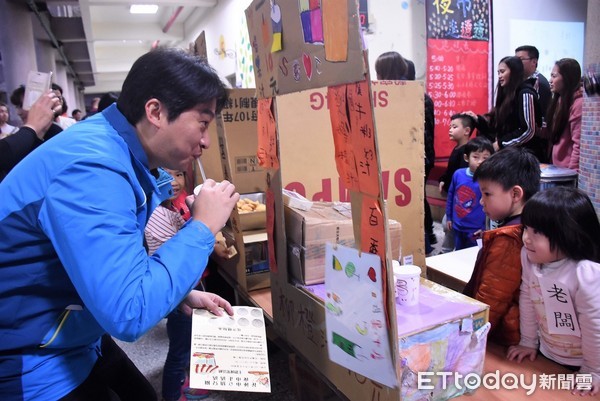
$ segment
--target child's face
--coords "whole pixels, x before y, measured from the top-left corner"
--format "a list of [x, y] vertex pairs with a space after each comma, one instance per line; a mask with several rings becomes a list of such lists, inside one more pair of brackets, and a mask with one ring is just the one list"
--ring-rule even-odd
[[513, 194], [513, 190], [504, 190], [503, 186], [496, 182], [487, 180], [478, 180], [478, 182], [482, 196], [480, 202], [483, 207], [484, 212], [491, 220], [500, 221], [512, 215], [514, 210]]
[[468, 139], [470, 134], [470, 128], [464, 126], [461, 119], [452, 119], [450, 125], [449, 132], [449, 136], [450, 140], [457, 142], [461, 141], [463, 139]]
[[173, 196], [169, 199], [175, 199], [179, 196], [181, 192], [185, 187], [185, 176], [183, 172], [179, 170], [173, 170], [165, 168], [164, 170], [166, 171], [175, 179], [171, 182], [173, 190]]
[[525, 226], [523, 233], [523, 240], [528, 259], [531, 263], [542, 264], [552, 262], [564, 258], [564, 255], [558, 250], [551, 250], [549, 239], [545, 235], [530, 227]]
[[476, 171], [480, 164], [491, 156], [490, 152], [486, 150], [481, 151], [474, 151], [469, 154], [469, 156], [465, 155], [464, 156], [465, 161], [467, 161], [470, 170], [473, 174]]

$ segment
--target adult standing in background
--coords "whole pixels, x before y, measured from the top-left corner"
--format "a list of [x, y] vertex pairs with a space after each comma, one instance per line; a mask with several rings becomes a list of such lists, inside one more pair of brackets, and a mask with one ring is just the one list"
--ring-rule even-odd
[[59, 126], [53, 123], [56, 114], [60, 112], [61, 106], [57, 97], [52, 91], [48, 91], [33, 103], [30, 110], [26, 111], [22, 109], [22, 104], [24, 91], [24, 87], [20, 87], [11, 94], [11, 99], [17, 108], [19, 115], [23, 119], [24, 125], [17, 129], [16, 133], [0, 140], [0, 182], [12, 168], [26, 156], [45, 141], [63, 130]]
[[13, 126], [8, 123], [10, 116], [9, 112], [8, 105], [0, 101], [0, 140], [10, 135], [15, 133], [18, 129], [18, 127]]
[[536, 69], [538, 68], [539, 52], [535, 46], [527, 45], [523, 46], [520, 46], [515, 49], [515, 56], [521, 60], [523, 64], [525, 76], [527, 79], [531, 78], [535, 78], [534, 88], [538, 94], [541, 108], [542, 118], [544, 122], [547, 110], [550, 103], [551, 95], [550, 86], [547, 78]]
[[122, 400], [157, 400], [154, 389], [110, 336], [129, 342], [139, 338], [176, 307], [191, 314], [191, 308], [206, 308], [217, 315], [234, 313], [230, 304], [217, 295], [193, 290], [203, 272], [215, 242], [215, 234], [223, 227], [239, 197], [233, 185], [226, 181], [217, 184], [209, 178], [194, 201], [192, 220], [150, 257], [143, 246], [144, 228], [154, 208], [170, 195], [159, 187], [158, 166], [182, 170], [210, 146], [208, 127], [227, 100], [226, 88], [214, 70], [198, 58], [177, 50], [157, 49], [143, 55], [134, 63], [124, 82], [119, 101], [93, 117], [77, 124], [45, 144], [18, 164], [0, 185], [0, 317], [0, 399], [23, 400], [104, 401], [116, 394]]
[[465, 113], [476, 119], [479, 134], [484, 135], [494, 143], [495, 150], [515, 146], [528, 148], [542, 162], [547, 162], [547, 141], [536, 135], [536, 131], [541, 130], [542, 120], [540, 106], [537, 93], [534, 88], [535, 78], [525, 78], [523, 64], [518, 57], [507, 56], [501, 59], [498, 65], [498, 82], [496, 88], [496, 97], [494, 107], [486, 115], [476, 115], [472, 110]]
[[51, 83], [51, 88], [59, 99], [62, 106], [62, 110], [61, 114], [56, 117], [55, 122], [64, 130], [75, 124], [77, 121], [67, 115], [68, 107], [65, 99], [63, 95], [63, 91], [62, 87], [55, 83]]
[[72, 118], [76, 121], [81, 121], [82, 117], [83, 119], [83, 114], [81, 110], [79, 109], [74, 109], [72, 113]]
[[583, 93], [581, 82], [581, 67], [576, 60], [569, 58], [563, 58], [555, 63], [551, 73], [550, 88], [553, 94], [547, 116], [547, 135], [552, 145], [552, 164], [579, 171], [581, 125], [582, 119]]
[[[377, 59], [375, 64], [375, 68], [378, 80], [414, 80], [414, 65], [411, 60], [412, 68], [412, 72], [409, 68], [409, 65], [403, 57], [395, 51], [382, 53]], [[435, 121], [434, 118], [434, 104], [430, 96], [424, 92], [424, 141], [425, 153], [424, 157], [425, 167], [425, 173], [424, 182], [426, 186], [428, 176], [434, 165], [435, 161], [434, 136]], [[424, 193], [424, 205], [425, 249], [427, 255], [434, 249], [430, 245], [437, 243], [437, 239], [433, 231], [433, 220], [430, 206]], [[413, 78], [409, 79], [409, 74]]]

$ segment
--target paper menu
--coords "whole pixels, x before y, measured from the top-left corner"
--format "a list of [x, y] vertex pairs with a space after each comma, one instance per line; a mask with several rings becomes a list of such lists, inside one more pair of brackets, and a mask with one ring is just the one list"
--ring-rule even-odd
[[262, 309], [253, 307], [241, 306], [234, 306], [234, 316], [225, 315], [218, 317], [203, 309], [195, 309], [192, 316], [192, 336], [190, 370], [190, 387], [214, 390], [253, 392], [271, 392], [265, 324]]

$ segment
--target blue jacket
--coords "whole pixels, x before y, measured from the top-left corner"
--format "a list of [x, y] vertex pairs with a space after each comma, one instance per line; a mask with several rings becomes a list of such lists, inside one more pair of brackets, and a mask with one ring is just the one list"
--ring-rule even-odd
[[175, 308], [201, 277], [214, 244], [214, 236], [204, 224], [192, 220], [151, 257], [147, 256], [143, 243], [144, 228], [152, 210], [162, 201], [156, 179], [150, 172], [147, 159], [134, 128], [114, 105], [100, 114], [77, 124], [40, 146], [14, 168], [0, 185], [0, 339], [0, 399], [23, 400], [60, 398], [76, 388], [89, 374], [98, 356], [101, 335], [107, 332], [118, 339], [129, 341], [137, 339]]

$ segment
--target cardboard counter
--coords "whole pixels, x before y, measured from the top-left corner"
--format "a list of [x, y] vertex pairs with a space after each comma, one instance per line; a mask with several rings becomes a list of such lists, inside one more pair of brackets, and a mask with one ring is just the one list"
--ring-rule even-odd
[[[487, 305], [425, 279], [421, 279], [419, 304], [414, 306], [396, 305], [397, 311], [398, 345], [401, 364], [401, 379], [400, 388], [401, 400], [445, 400], [462, 395], [467, 390], [466, 385], [458, 389], [450, 380], [445, 387], [439, 373], [444, 372], [483, 374], [487, 336], [489, 330]], [[325, 284], [304, 287], [320, 301], [326, 299]], [[428, 388], [418, 389], [418, 372], [430, 372]]]

